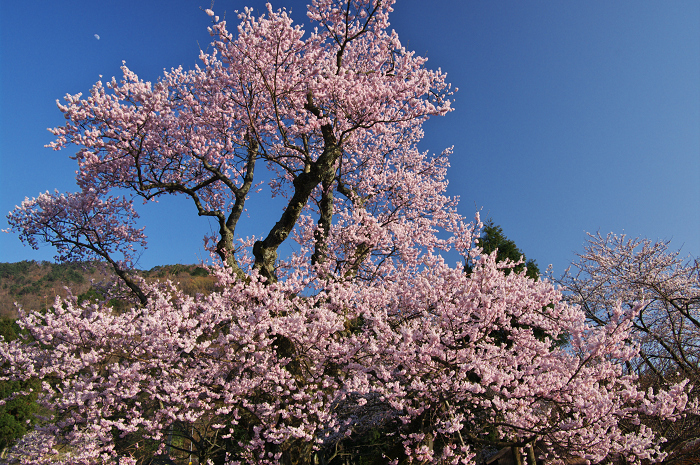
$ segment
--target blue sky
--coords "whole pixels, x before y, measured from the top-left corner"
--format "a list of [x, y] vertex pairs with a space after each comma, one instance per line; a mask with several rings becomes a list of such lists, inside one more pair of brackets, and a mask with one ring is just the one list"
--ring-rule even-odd
[[[429, 58], [428, 65], [446, 71], [450, 82], [459, 88], [451, 115], [428, 121], [421, 149], [438, 152], [454, 144], [449, 194], [461, 196], [461, 212], [470, 218], [477, 208], [503, 227], [505, 234], [543, 268], [552, 263], [556, 275], [562, 272], [585, 243], [585, 231], [613, 232], [668, 240], [685, 255], [700, 256], [700, 1], [534, 1], [398, 0], [391, 22], [405, 46]], [[64, 123], [54, 101], [67, 93], [87, 92], [99, 77], [119, 76], [122, 59], [145, 80], [156, 80], [163, 70], [180, 65], [191, 69], [196, 63], [199, 48], [209, 45], [209, 18], [200, 8], [209, 8], [209, 0], [131, 1], [25, 1], [0, 2], [0, 210], [5, 214], [24, 199], [55, 188], [64, 191], [75, 191], [72, 150], [56, 152], [42, 147], [53, 139], [46, 129]], [[194, 263], [206, 258], [200, 238], [211, 229], [207, 221], [196, 216], [191, 205], [183, 201], [164, 201], [141, 210], [150, 244], [138, 263], [142, 269], [169, 263]], [[15, 235], [1, 233], [0, 261], [50, 260], [54, 251], [47, 246], [36, 252], [22, 245]], [[264, 1], [217, 0], [213, 9], [235, 21], [234, 10], [249, 6], [264, 12]], [[256, 217], [267, 219], [279, 205], [250, 206], [251, 229], [245, 233], [263, 235], [268, 227], [256, 225]], [[273, 7], [291, 7], [294, 20], [308, 25], [304, 0], [273, 1]], [[0, 229], [8, 227], [2, 218]]]

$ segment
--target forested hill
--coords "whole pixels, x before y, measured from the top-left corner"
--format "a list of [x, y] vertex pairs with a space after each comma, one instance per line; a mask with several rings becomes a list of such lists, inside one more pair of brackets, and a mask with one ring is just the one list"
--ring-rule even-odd
[[[24, 261], [15, 263], [0, 263], [0, 316], [17, 317], [16, 303], [27, 310], [37, 310], [45, 308], [53, 303], [56, 295], [67, 296], [66, 286], [75, 295], [85, 295], [99, 289], [101, 284], [110, 282], [115, 279], [109, 268], [97, 262], [85, 262], [57, 264], [45, 261]], [[142, 270], [136, 272], [148, 281], [157, 280], [171, 280], [179, 283], [182, 290], [191, 295], [210, 291], [213, 287], [213, 278], [209, 277], [206, 270], [196, 265], [167, 265], [155, 267], [148, 271]]]

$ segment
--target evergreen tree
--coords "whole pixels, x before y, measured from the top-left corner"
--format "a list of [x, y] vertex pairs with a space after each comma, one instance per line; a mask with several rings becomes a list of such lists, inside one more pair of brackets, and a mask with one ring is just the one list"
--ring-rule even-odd
[[[514, 262], [518, 262], [522, 258], [524, 262], [513, 268], [516, 272], [520, 272], [527, 267], [526, 275], [534, 280], [538, 279], [540, 272], [535, 260], [526, 258], [525, 254], [518, 248], [514, 241], [507, 238], [503, 232], [501, 226], [494, 224], [493, 219], [489, 219], [485, 222], [478, 244], [484, 254], [489, 254], [497, 250], [497, 261], [500, 262], [507, 260]], [[470, 273], [472, 268], [471, 264], [467, 264], [464, 270]], [[509, 274], [512, 269], [506, 269], [504, 273]]]
[[[0, 406], [0, 451], [10, 446], [23, 436], [31, 426], [38, 407], [36, 402], [37, 392], [37, 383], [33, 381], [9, 380], [0, 382], [0, 397], [12, 399]], [[0, 335], [6, 341], [11, 341], [19, 337], [20, 329], [13, 319], [2, 317], [0, 321]], [[29, 391], [33, 391], [28, 395], [18, 395], [14, 397], [10, 397], [13, 392]]]

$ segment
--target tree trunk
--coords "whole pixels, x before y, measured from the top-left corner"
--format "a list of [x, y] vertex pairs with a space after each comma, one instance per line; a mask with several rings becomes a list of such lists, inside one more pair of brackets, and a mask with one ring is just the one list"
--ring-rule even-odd
[[512, 456], [513, 456], [514, 465], [523, 465], [522, 455], [519, 447], [511, 447]]
[[528, 445], [528, 465], [537, 465], [536, 457], [534, 447], [534, 441]]

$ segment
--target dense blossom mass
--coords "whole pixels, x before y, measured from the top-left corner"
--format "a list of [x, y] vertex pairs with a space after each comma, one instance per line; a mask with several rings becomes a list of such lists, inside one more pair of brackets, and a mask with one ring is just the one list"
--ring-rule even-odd
[[[692, 383], [688, 393], [692, 402], [697, 403], [700, 395], [700, 260], [683, 259], [678, 251], [670, 251], [668, 241], [654, 241], [610, 234], [606, 236], [598, 234], [590, 237], [584, 252], [568, 273], [559, 281], [567, 292], [567, 300], [580, 306], [594, 325], [603, 326], [609, 322], [611, 310], [617, 306], [631, 308], [643, 302], [633, 321], [632, 331], [640, 346], [639, 356], [625, 368], [639, 377], [638, 383], [643, 387], [656, 389], [684, 379]], [[675, 457], [696, 457], [700, 452], [700, 413], [696, 410], [679, 421], [670, 423], [658, 418], [650, 418], [645, 421], [657, 430], [667, 432], [663, 449], [674, 452]]]
[[[366, 463], [473, 463], [489, 447], [512, 447], [516, 454], [562, 463], [568, 458], [658, 460], [663, 439], [639, 420], [651, 415], [671, 422], [684, 417], [687, 400], [686, 380], [657, 390], [639, 391], [635, 374], [622, 370], [639, 352], [630, 332], [642, 306], [613, 306], [604, 325], [589, 325], [581, 308], [566, 303], [552, 283], [509, 270], [519, 263], [501, 262], [478, 248], [479, 218], [471, 224], [458, 214], [456, 200], [445, 195], [449, 149], [437, 156], [417, 151], [425, 119], [451, 111], [451, 92], [444, 73], [426, 68], [426, 60], [405, 49], [388, 23], [392, 0], [313, 0], [308, 9], [311, 33], [294, 24], [285, 11], [271, 9], [258, 18], [247, 8], [233, 31], [210, 9], [213, 52], [200, 54], [201, 65], [193, 70], [170, 69], [156, 83], [144, 82], [124, 65], [122, 79], [96, 83], [89, 96], [69, 95], [60, 107], [68, 122], [55, 130], [55, 150], [77, 145], [79, 193], [47, 193], [26, 201], [8, 216], [11, 228], [33, 247], [41, 241], [57, 246], [59, 260], [100, 259], [110, 263], [132, 297], [131, 309], [118, 311], [105, 300], [58, 299], [46, 312], [24, 310], [20, 321], [28, 337], [0, 344], [5, 378], [41, 379], [45, 422], [16, 446], [9, 459], [24, 463], [148, 463], [154, 455], [192, 451], [200, 463], [311, 464]], [[188, 297], [173, 285], [145, 283], [130, 271], [135, 254], [146, 241], [132, 202], [138, 198], [149, 200], [177, 194], [191, 199], [193, 212], [216, 220], [219, 231], [210, 249], [221, 261], [209, 267], [218, 282], [215, 292]], [[258, 194], [256, 177], [271, 177], [271, 191], [287, 203], [273, 228], [252, 239], [235, 234], [249, 197]], [[279, 258], [278, 247], [286, 240], [298, 241], [293, 254]], [[465, 261], [451, 266], [442, 257], [456, 250]]]

